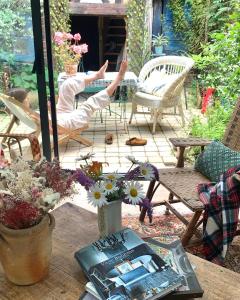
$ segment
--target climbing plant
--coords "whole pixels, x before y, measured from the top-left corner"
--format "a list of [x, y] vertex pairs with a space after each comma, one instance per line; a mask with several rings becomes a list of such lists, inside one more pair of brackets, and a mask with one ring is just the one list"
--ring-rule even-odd
[[[50, 0], [50, 9], [51, 23], [51, 27], [52, 35], [56, 32], [58, 31], [63, 32], [69, 32], [70, 30], [70, 23], [69, 4], [69, 0]], [[63, 62], [62, 62], [60, 57], [56, 58], [55, 55], [55, 46], [53, 46], [53, 54], [55, 58], [55, 64], [58, 71], [61, 67]]]
[[169, 0], [168, 5], [173, 15], [173, 26], [175, 33], [180, 34], [184, 41], [190, 52], [196, 54], [201, 52], [203, 45], [207, 43], [210, 39], [210, 34], [222, 27], [226, 21], [230, 12], [233, 8], [237, 0]]
[[148, 15], [150, 6], [149, 1], [143, 0], [132, 0], [128, 2], [127, 9], [127, 28], [128, 26], [127, 35], [127, 42], [129, 63], [129, 67], [131, 71], [138, 75], [143, 65], [150, 59], [151, 51], [151, 37], [148, 26], [148, 20], [149, 22]]

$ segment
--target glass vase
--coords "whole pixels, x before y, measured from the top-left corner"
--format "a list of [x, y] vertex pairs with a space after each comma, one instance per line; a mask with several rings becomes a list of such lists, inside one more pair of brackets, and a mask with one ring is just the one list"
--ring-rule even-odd
[[108, 204], [98, 208], [98, 226], [99, 230], [100, 238], [103, 238], [110, 234], [114, 233], [121, 230], [122, 228], [122, 201], [120, 200], [116, 200], [118, 201], [113, 201], [108, 203]]

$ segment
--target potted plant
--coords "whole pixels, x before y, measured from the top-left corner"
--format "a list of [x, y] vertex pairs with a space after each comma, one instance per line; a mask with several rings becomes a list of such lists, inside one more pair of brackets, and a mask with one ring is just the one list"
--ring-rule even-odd
[[155, 53], [160, 55], [161, 54], [163, 53], [163, 46], [168, 44], [168, 41], [167, 37], [162, 34], [157, 34], [159, 35], [153, 35], [152, 44], [155, 50]]
[[0, 260], [8, 280], [18, 285], [29, 285], [37, 282], [44, 278], [48, 272], [52, 241], [52, 231], [54, 227], [54, 218], [49, 212], [59, 201], [64, 196], [71, 195], [74, 175], [61, 169], [58, 161], [49, 162], [43, 159], [39, 162], [28, 162], [20, 158], [11, 164], [1, 165], [0, 174]]
[[55, 32], [53, 42], [54, 40], [55, 46], [55, 55], [62, 61], [64, 65], [64, 69], [68, 76], [69, 75], [73, 75], [77, 72], [77, 68], [81, 58], [84, 53], [88, 52], [88, 45], [86, 44], [80, 44], [81, 36], [79, 33], [77, 33], [73, 35], [71, 33], [61, 32]]
[[[146, 162], [142, 163], [136, 160], [132, 157], [126, 157], [132, 162], [132, 166], [127, 173], [118, 173], [116, 172], [103, 174], [103, 165], [104, 163], [96, 161], [89, 162], [88, 160], [93, 157], [93, 154], [87, 154], [86, 156], [82, 156], [79, 160], [85, 160], [86, 163], [76, 170], [75, 176], [77, 181], [88, 191], [87, 196], [89, 203], [98, 208], [98, 225], [101, 238], [102, 237], [115, 232], [121, 230], [121, 203], [123, 202], [128, 204], [139, 205], [147, 208], [149, 217], [151, 217], [152, 212], [152, 208], [149, 201], [144, 193], [142, 184], [140, 184], [139, 180], [158, 180], [158, 170], [152, 165]], [[132, 170], [133, 165], [137, 166]]]

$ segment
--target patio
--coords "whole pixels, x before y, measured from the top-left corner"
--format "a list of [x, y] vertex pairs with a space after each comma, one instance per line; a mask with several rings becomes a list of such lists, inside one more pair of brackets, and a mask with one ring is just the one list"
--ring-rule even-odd
[[[74, 160], [90, 152], [95, 153], [95, 160], [106, 162], [110, 165], [104, 165], [104, 171], [116, 171], [123, 172], [129, 169], [131, 165], [130, 161], [126, 159], [126, 156], [134, 156], [137, 160], [144, 161], [148, 161], [159, 168], [166, 168], [175, 166], [176, 162], [176, 158], [172, 147], [168, 139], [171, 137], [182, 137], [187, 136], [187, 126], [182, 129], [180, 116], [176, 115], [165, 115], [161, 122], [161, 127], [158, 123], [154, 136], [151, 132], [152, 125], [149, 115], [137, 115], [133, 120], [132, 125], [127, 124], [131, 110], [131, 103], [127, 103], [126, 108], [126, 115], [125, 126], [127, 125], [127, 131], [124, 126], [124, 120], [120, 120], [121, 106], [117, 103], [111, 103], [111, 110], [112, 112], [110, 116], [108, 108], [102, 111], [103, 124], [101, 122], [100, 113], [97, 112], [91, 122], [88, 130], [83, 132], [82, 135], [93, 141], [93, 146], [88, 147], [73, 141], [64, 144], [59, 147], [60, 161], [63, 168], [75, 169], [81, 163]], [[80, 197], [77, 195], [66, 200], [94, 212], [97, 209], [85, 201], [81, 201]], [[126, 146], [125, 141], [134, 136], [147, 139], [147, 144], [144, 146]], [[139, 215], [139, 207], [123, 204], [123, 216], [128, 215]], [[1, 113], [0, 118], [1, 118], [0, 131], [4, 132], [9, 121], [9, 117]], [[155, 198], [160, 199], [168, 198], [168, 192], [161, 186], [157, 191]], [[183, 113], [185, 113], [186, 123], [189, 123], [193, 114], [199, 114], [198, 110], [190, 108]], [[24, 157], [31, 158], [31, 154], [28, 141], [22, 141]], [[14, 127], [13, 132], [27, 133], [29, 129], [25, 126], [21, 124]], [[113, 133], [113, 143], [110, 145], [105, 144], [105, 137], [106, 133]], [[156, 214], [164, 212], [165, 208], [163, 206], [154, 208]], [[183, 205], [177, 204], [178, 208], [184, 211], [189, 211]], [[87, 192], [81, 186], [81, 195]], [[16, 144], [14, 150], [18, 155], [18, 148]], [[8, 158], [9, 153], [5, 149], [5, 154]]]

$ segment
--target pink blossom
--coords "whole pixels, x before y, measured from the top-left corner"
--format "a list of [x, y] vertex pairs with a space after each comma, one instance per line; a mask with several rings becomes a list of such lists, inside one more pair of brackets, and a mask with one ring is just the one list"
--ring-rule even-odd
[[80, 41], [81, 40], [81, 36], [78, 32], [76, 35], [75, 33], [73, 37], [75, 41]]
[[71, 33], [67, 33], [66, 36], [66, 37], [68, 40], [72, 40], [73, 39], [73, 35]]
[[86, 44], [82, 44], [81, 46], [80, 44], [81, 50], [82, 53], [87, 53], [88, 51], [88, 45]]
[[58, 46], [60, 46], [64, 44], [64, 41], [62, 40], [57, 40], [55, 41]]
[[82, 49], [81, 45], [77, 46], [75, 44], [72, 48], [75, 53], [77, 54], [81, 54], [82, 53]]
[[58, 39], [62, 39], [63, 37], [63, 33], [61, 32], [55, 32], [54, 36], [54, 40]]
[[63, 33], [59, 32], [55, 32], [54, 38], [54, 42], [55, 41], [57, 45], [61, 45], [62, 42], [63, 44]]

